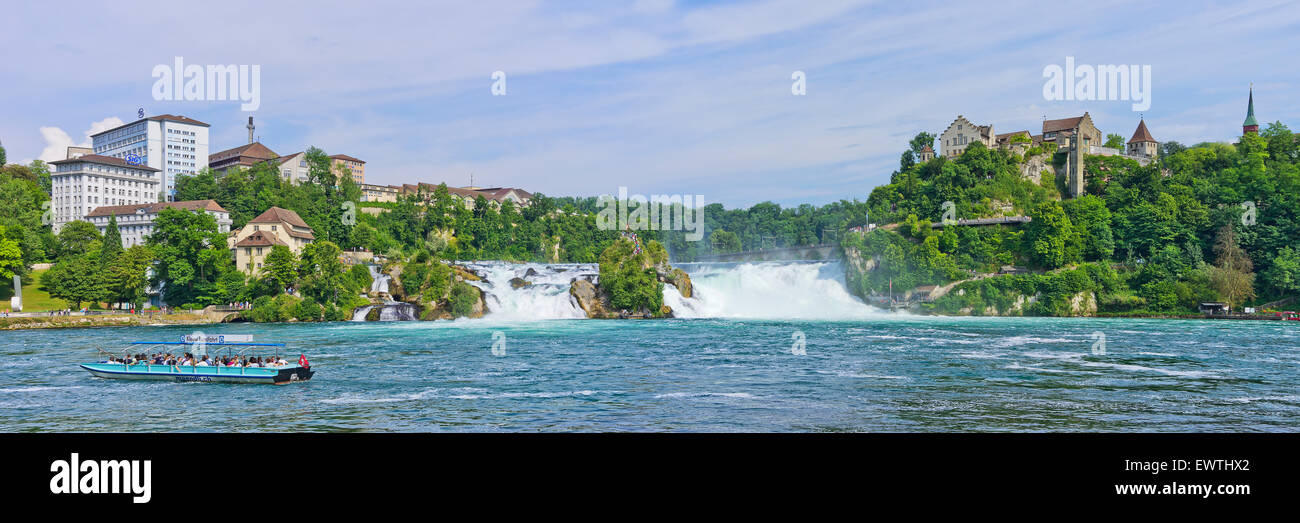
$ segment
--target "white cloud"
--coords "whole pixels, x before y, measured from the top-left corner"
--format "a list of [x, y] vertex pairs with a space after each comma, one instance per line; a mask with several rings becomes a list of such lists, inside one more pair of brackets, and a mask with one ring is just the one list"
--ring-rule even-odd
[[89, 129], [84, 132], [85, 138], [81, 143], [74, 143], [70, 135], [59, 127], [47, 126], [40, 127], [40, 132], [46, 144], [38, 159], [47, 162], [65, 159], [67, 148], [71, 146], [90, 147], [92, 142], [91, 136], [100, 132], [123, 125], [123, 121], [116, 117], [109, 117], [96, 122], [92, 122]]

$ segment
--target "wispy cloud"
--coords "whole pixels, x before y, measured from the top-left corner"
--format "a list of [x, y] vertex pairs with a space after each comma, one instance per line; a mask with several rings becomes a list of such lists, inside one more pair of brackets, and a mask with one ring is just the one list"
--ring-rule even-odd
[[[212, 151], [243, 144], [245, 115], [235, 103], [155, 102], [149, 97], [151, 67], [182, 55], [191, 64], [261, 64], [263, 106], [256, 114], [261, 141], [282, 153], [314, 145], [366, 159], [371, 182], [445, 181], [513, 185], [550, 194], [595, 195], [627, 185], [641, 192], [697, 193], [732, 206], [772, 200], [787, 204], [865, 197], [895, 169], [899, 154], [915, 132], [942, 130], [958, 113], [1006, 131], [1039, 128], [1041, 120], [1090, 112], [1104, 132], [1130, 134], [1138, 119], [1126, 102], [1051, 102], [1041, 99], [1042, 68], [1074, 55], [1082, 63], [1151, 64], [1153, 71], [1153, 106], [1144, 115], [1158, 140], [1229, 140], [1238, 132], [1246, 85], [1254, 80], [1260, 117], [1291, 122], [1300, 116], [1300, 72], [1288, 66], [1299, 43], [1300, 10], [1291, 1], [1189, 6], [1175, 1], [1139, 5], [1105, 1], [1063, 8], [1038, 2], [978, 4], [776, 0], [720, 3], [627, 0], [586, 4], [582, 10], [540, 0], [496, 3], [450, 2], [433, 7], [402, 2], [279, 4], [234, 1], [221, 5], [221, 13], [257, 11], [236, 25], [204, 3], [157, 3], [107, 10], [65, 3], [14, 6], [12, 30], [0, 33], [0, 48], [15, 49], [0, 76], [8, 95], [0, 135], [13, 158], [51, 153], [75, 140], [62, 131], [104, 114], [181, 113], [211, 123]], [[492, 97], [490, 74], [498, 69], [508, 74], [508, 95]], [[807, 74], [807, 96], [792, 96], [790, 74], [797, 69]], [[95, 28], [111, 27], [115, 45], [105, 46]]]

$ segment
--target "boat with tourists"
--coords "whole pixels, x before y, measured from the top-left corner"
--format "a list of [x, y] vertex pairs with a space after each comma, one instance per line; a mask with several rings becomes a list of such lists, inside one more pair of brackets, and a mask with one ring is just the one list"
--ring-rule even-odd
[[[284, 343], [255, 343], [240, 341], [241, 337], [231, 336], [185, 336], [179, 341], [136, 341], [116, 353], [99, 349], [108, 357], [101, 362], [79, 364], [82, 368], [99, 378], [117, 379], [260, 384], [280, 385], [310, 380], [315, 373], [304, 354], [300, 354], [296, 362], [290, 362], [280, 358]], [[175, 355], [170, 351], [182, 351]]]

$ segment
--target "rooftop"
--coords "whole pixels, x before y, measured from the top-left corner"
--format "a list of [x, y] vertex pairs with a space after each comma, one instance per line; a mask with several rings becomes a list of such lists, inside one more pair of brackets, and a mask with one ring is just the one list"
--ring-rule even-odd
[[161, 202], [146, 204], [107, 206], [97, 207], [86, 216], [91, 217], [134, 214], [142, 211], [146, 213], [155, 214], [166, 208], [189, 210], [200, 210], [226, 213], [226, 210], [213, 200], [199, 200], [172, 202]]
[[149, 117], [138, 120], [91, 135], [91, 138], [133, 125], [142, 121], [171, 121], [206, 127], [210, 125], [181, 115], [163, 114]]
[[123, 167], [149, 171], [160, 171], [158, 169], [143, 165], [132, 164], [122, 159], [114, 157], [94, 154], [86, 154], [73, 158], [53, 161], [48, 163], [58, 165], [72, 163], [83, 162]]

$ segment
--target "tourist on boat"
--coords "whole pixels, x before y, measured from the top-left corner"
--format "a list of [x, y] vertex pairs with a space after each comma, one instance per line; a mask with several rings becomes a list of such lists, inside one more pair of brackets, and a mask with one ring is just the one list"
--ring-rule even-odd
[[196, 366], [209, 366], [208, 356], [204, 355], [201, 360], [194, 364]]

